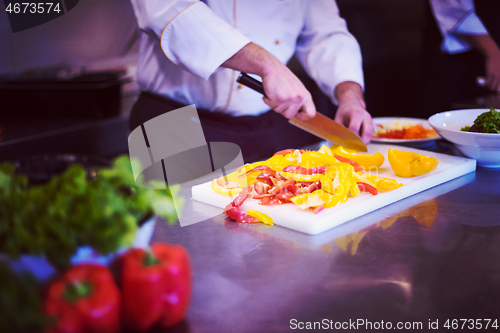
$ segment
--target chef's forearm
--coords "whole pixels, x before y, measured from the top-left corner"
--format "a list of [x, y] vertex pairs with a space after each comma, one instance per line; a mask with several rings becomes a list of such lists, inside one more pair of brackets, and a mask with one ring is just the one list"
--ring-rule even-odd
[[262, 77], [270, 74], [276, 69], [285, 65], [279, 61], [276, 57], [261, 47], [253, 43], [248, 43], [234, 55], [223, 63], [222, 67], [230, 68], [238, 71], [252, 74], [256, 74]]
[[[303, 119], [314, 116], [316, 111], [311, 95], [307, 90], [303, 84], [289, 68], [273, 55], [255, 44], [249, 43], [242, 48], [230, 58], [222, 64], [222, 66], [239, 71], [258, 75], [262, 77], [262, 82], [265, 93], [264, 101], [270, 108], [288, 118], [297, 116]], [[299, 110], [303, 111], [298, 114]]]
[[478, 35], [466, 34], [459, 34], [462, 38], [466, 40], [466, 42], [473, 46], [477, 50], [487, 59], [496, 58], [500, 58], [500, 50], [498, 46], [495, 42], [489, 35], [483, 34]]

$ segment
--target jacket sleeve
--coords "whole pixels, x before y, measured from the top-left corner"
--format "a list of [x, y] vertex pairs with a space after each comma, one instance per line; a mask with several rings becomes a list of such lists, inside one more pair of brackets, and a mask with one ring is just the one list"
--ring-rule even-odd
[[430, 0], [431, 7], [435, 18], [443, 36], [443, 41], [441, 45], [442, 51], [453, 54], [463, 52], [470, 50], [472, 46], [459, 36], [462, 34], [488, 34], [488, 32], [483, 24], [476, 14], [473, 0]]
[[304, 28], [298, 40], [296, 55], [309, 76], [315, 80], [321, 90], [330, 97], [333, 103], [338, 104], [334, 92], [337, 85], [346, 81], [353, 81], [364, 87], [361, 50], [357, 41], [348, 31], [345, 20], [340, 17], [338, 8], [335, 1], [327, 0], [307, 1]]
[[203, 2], [190, 0], [131, 0], [139, 27], [147, 33], [156, 35], [159, 39], [163, 51], [166, 57], [175, 64], [195, 75], [206, 80], [213, 74], [220, 65], [249, 43], [249, 39], [218, 16]]

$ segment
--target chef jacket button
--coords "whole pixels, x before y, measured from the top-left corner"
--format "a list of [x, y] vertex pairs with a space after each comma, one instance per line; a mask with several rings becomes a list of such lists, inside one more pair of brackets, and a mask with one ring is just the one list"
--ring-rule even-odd
[[244, 85], [240, 84], [236, 87], [239, 89], [243, 88], [243, 86]]
[[280, 44], [280, 42], [281, 41], [277, 40], [275, 42], [276, 45]]

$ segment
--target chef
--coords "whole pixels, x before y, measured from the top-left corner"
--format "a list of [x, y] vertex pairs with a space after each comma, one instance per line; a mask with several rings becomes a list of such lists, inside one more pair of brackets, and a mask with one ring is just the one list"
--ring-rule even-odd
[[[438, 25], [443, 35], [443, 41], [441, 45], [441, 51], [451, 54], [454, 54], [468, 51], [473, 48], [477, 49], [484, 58], [486, 76], [483, 84], [492, 91], [500, 91], [500, 49], [493, 38], [489, 35], [488, 31], [475, 12], [474, 0], [462, 0], [458, 1], [444, 0], [430, 0], [432, 9]], [[495, 18], [499, 13], [495, 13]]]
[[[191, 104], [196, 105], [207, 142], [233, 142], [239, 145], [247, 162], [265, 158], [282, 149], [299, 147], [311, 142], [311, 135], [288, 124], [287, 117], [309, 118], [315, 116], [316, 110], [310, 94], [299, 79], [285, 65], [295, 54], [307, 73], [338, 108], [335, 120], [360, 135], [364, 142], [368, 142], [373, 132], [373, 121], [366, 109], [363, 97], [363, 78], [361, 53], [357, 41], [348, 31], [344, 20], [340, 17], [336, 3], [331, 0], [270, 0], [199, 1], [187, 0], [131, 0], [140, 30], [140, 53], [137, 75], [141, 94], [132, 111], [130, 122], [132, 129], [161, 114]], [[240, 71], [252, 74], [262, 80], [266, 97], [235, 82]]]

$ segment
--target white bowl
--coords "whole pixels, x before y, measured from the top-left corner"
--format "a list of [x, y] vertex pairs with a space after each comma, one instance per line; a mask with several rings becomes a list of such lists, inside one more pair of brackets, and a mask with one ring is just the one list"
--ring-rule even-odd
[[494, 168], [500, 168], [500, 134], [467, 132], [459, 130], [465, 126], [472, 126], [476, 117], [485, 112], [489, 111], [489, 109], [466, 109], [464, 110], [449, 111], [435, 114], [428, 119], [429, 123], [441, 137], [455, 144], [458, 150], [464, 155], [470, 158], [476, 159], [479, 166]]

